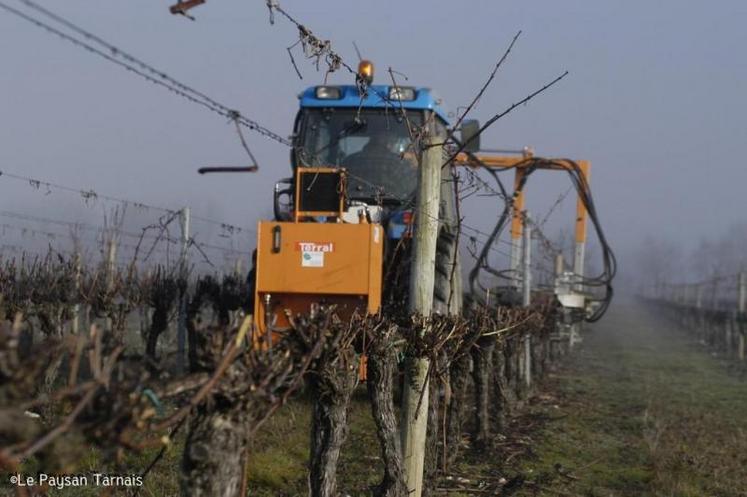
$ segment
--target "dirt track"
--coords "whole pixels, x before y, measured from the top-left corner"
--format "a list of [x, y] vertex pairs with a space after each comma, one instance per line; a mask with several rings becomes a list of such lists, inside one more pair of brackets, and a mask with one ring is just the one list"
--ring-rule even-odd
[[630, 302], [618, 302], [603, 320], [589, 329], [582, 344], [559, 371], [551, 376], [532, 411], [547, 418], [540, 435], [534, 435], [533, 454], [522, 459], [520, 469], [529, 480], [540, 483], [530, 491], [525, 487], [514, 495], [645, 496], [747, 496], [747, 383], [743, 367], [714, 355], [683, 331], [676, 329], [653, 311]]

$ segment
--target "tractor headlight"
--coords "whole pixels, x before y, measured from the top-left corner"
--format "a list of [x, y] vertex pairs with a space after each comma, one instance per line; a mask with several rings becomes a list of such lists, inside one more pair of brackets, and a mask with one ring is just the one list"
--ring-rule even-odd
[[340, 99], [342, 95], [340, 88], [336, 87], [326, 86], [318, 86], [315, 90], [315, 95], [317, 99], [321, 99], [330, 100]]
[[415, 89], [410, 87], [400, 87], [390, 87], [389, 92], [389, 98], [392, 100], [406, 101], [415, 100]]

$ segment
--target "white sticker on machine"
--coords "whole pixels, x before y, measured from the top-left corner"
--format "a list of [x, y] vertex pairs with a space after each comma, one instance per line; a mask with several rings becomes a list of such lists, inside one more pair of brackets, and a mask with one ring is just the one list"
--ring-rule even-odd
[[301, 252], [301, 261], [302, 267], [324, 267], [324, 263], [325, 253], [332, 252], [334, 251], [334, 244], [330, 242], [324, 242], [320, 243], [314, 242], [297, 242], [296, 246], [297, 250]]
[[318, 252], [302, 251], [302, 267], [324, 267], [324, 252]]

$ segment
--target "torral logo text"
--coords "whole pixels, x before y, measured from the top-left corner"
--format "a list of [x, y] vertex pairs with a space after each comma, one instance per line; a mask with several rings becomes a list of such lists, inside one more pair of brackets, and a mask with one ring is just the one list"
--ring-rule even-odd
[[331, 242], [322, 243], [310, 242], [297, 242], [296, 247], [296, 251], [307, 252], [334, 252], [334, 244]]

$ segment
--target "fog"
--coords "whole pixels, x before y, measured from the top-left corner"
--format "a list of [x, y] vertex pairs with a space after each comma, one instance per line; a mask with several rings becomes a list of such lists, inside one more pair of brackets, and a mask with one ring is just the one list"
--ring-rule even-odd
[[[533, 148], [538, 155], [588, 160], [592, 162], [591, 184], [605, 231], [621, 259], [621, 276], [634, 274], [645, 237], [661, 239], [689, 253], [705, 242], [727, 236], [731, 227], [745, 219], [747, 173], [740, 159], [747, 127], [747, 65], [742, 51], [747, 44], [747, 4], [736, 0], [714, 3], [687, 1], [446, 2], [384, 0], [373, 4], [287, 0], [280, 3], [354, 65], [356, 58], [353, 42], [377, 65], [377, 81], [381, 83], [388, 66], [408, 76], [408, 83], [436, 88], [452, 112], [469, 103], [516, 32], [523, 31], [511, 55], [471, 116], [484, 121], [568, 69], [565, 80], [497, 122], [481, 139], [488, 148]], [[195, 169], [210, 164], [249, 164], [231, 122], [0, 10], [0, 170], [138, 202], [177, 209], [188, 205], [196, 215], [250, 229], [259, 218], [270, 215], [272, 184], [289, 173], [288, 149], [248, 130], [245, 135], [261, 167], [254, 175], [200, 177]], [[44, 5], [284, 136], [290, 132], [301, 89], [322, 82], [325, 74], [295, 52], [304, 80], [297, 77], [285, 48], [297, 41], [296, 28], [280, 17], [270, 26], [265, 1], [212, 0], [193, 10], [196, 22], [167, 13], [171, 1], [133, 0], [125, 2], [69, 0], [62, 2], [43, 1]], [[0, 176], [0, 209], [72, 221], [101, 222], [105, 201], [92, 206], [66, 193], [46, 190]], [[543, 172], [527, 185], [528, 208], [541, 218], [570, 185], [564, 175]], [[491, 198], [467, 202], [465, 223], [487, 232], [501, 206]], [[574, 201], [572, 192], [546, 224], [552, 236], [572, 228]], [[342, 70], [330, 76], [330, 83], [351, 83], [350, 74]], [[3, 243], [16, 241], [10, 231], [3, 233]]]

